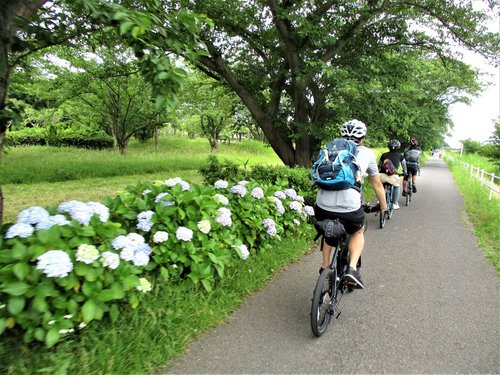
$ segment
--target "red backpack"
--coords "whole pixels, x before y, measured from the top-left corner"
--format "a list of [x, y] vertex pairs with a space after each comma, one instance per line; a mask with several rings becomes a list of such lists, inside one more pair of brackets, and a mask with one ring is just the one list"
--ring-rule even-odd
[[382, 163], [379, 169], [379, 172], [382, 173], [389, 175], [392, 175], [396, 173], [398, 171], [397, 170], [394, 165], [390, 159], [386, 158]]

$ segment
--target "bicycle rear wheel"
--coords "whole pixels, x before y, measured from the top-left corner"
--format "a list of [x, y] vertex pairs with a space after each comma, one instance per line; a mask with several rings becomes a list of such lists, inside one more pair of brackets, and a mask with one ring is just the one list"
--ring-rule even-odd
[[381, 230], [383, 228], [384, 228], [387, 217], [387, 211], [380, 211], [379, 216], [379, 222]]
[[409, 205], [411, 201], [412, 190], [413, 188], [412, 177], [410, 176], [408, 180], [406, 195], [406, 206], [410, 206]]
[[320, 275], [317, 282], [312, 300], [311, 313], [311, 329], [315, 336], [319, 337], [325, 333], [335, 310], [335, 300], [337, 292], [337, 285], [336, 281], [337, 275], [337, 269], [326, 268]]
[[386, 190], [386, 194], [387, 212], [387, 220], [391, 219], [393, 211], [393, 207], [392, 196], [393, 192], [392, 187], [388, 187]]

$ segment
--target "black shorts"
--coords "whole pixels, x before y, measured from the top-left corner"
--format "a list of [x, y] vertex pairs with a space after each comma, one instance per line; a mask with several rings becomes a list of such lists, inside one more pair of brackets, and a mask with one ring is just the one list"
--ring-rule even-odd
[[352, 234], [356, 232], [365, 225], [365, 213], [363, 207], [361, 207], [355, 211], [342, 213], [327, 211], [321, 208], [315, 204], [314, 207], [315, 217], [317, 221], [328, 219], [337, 219], [344, 225], [345, 229], [348, 234]]
[[419, 167], [416, 165], [407, 165], [407, 173], [408, 173], [404, 178], [405, 182], [406, 181], [408, 180], [408, 176], [410, 173], [414, 176], [417, 176]]

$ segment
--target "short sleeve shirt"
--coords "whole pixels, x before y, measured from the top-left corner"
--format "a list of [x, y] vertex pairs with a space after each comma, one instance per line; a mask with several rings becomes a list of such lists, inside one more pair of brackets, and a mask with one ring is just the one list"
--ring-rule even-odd
[[[349, 212], [358, 210], [361, 206], [361, 193], [353, 189], [334, 191], [329, 191], [320, 189], [317, 194], [316, 203], [319, 207], [327, 211], [334, 212]], [[356, 160], [360, 168], [361, 173], [363, 177], [366, 175], [371, 176], [375, 176], [379, 174], [375, 156], [372, 150], [363, 146], [358, 146], [358, 155], [356, 156]]]

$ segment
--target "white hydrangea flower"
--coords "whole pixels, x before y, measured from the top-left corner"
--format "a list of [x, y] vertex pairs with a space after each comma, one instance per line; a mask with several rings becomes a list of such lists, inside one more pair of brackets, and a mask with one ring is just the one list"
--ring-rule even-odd
[[243, 180], [241, 181], [240, 181], [237, 183], [238, 185], [247, 186], [249, 182], [250, 181]]
[[214, 200], [219, 203], [223, 205], [225, 205], [229, 204], [229, 202], [228, 198], [221, 194], [215, 194], [214, 196]]
[[302, 204], [300, 202], [296, 201], [292, 201], [289, 205], [290, 209], [291, 209], [297, 212], [298, 213], [302, 213]]
[[249, 251], [246, 245], [242, 244], [243, 245], [235, 245], [234, 247], [239, 249], [241, 253], [242, 259], [245, 260], [249, 257]]
[[90, 206], [82, 202], [76, 201], [69, 201], [62, 204], [58, 206], [58, 211], [67, 212], [73, 220], [74, 220], [85, 226], [89, 224], [91, 218], [94, 214], [94, 209]]
[[193, 232], [191, 229], [184, 227], [179, 227], [176, 232], [176, 237], [178, 240], [187, 241], [191, 241], [191, 240], [193, 237]]
[[126, 261], [132, 261], [135, 254], [135, 250], [134, 249], [130, 247], [125, 247], [127, 248], [123, 248], [120, 253], [120, 258]]
[[307, 205], [305, 206], [304, 207], [304, 212], [309, 216], [314, 216], [314, 208], [311, 206]]
[[108, 251], [101, 253], [101, 262], [103, 266], [112, 269], [117, 269], [120, 263], [120, 258], [118, 254]]
[[67, 253], [61, 250], [50, 250], [37, 258], [37, 264], [36, 269], [41, 270], [46, 276], [51, 277], [56, 277], [58, 278], [67, 276], [73, 269], [73, 265], [69, 256]]
[[150, 258], [149, 257], [146, 253], [142, 252], [135, 252], [132, 261], [135, 266], [146, 266], [149, 262]]
[[143, 196], [145, 196], [151, 193], [153, 191], [149, 189], [145, 189], [142, 193]]
[[181, 183], [183, 180], [181, 178], [177, 177], [173, 178], [171, 178], [164, 181], [165, 185], [169, 187], [172, 187], [176, 185], [177, 184]]
[[274, 236], [277, 234], [276, 225], [273, 219], [267, 218], [265, 220], [264, 218], [262, 222], [263, 226], [266, 228], [268, 236]]
[[255, 187], [251, 192], [251, 196], [257, 199], [262, 199], [264, 196], [264, 192], [262, 188], [258, 187]]
[[214, 187], [218, 189], [226, 189], [228, 186], [228, 182], [223, 180], [218, 180], [214, 182]]
[[219, 216], [218, 214], [218, 216], [215, 220], [223, 226], [230, 226], [232, 225], [231, 212], [230, 210], [224, 207], [222, 207], [218, 209]]
[[24, 238], [30, 237], [33, 233], [34, 232], [34, 228], [32, 225], [24, 223], [16, 223], [9, 228], [5, 236], [6, 239], [11, 238], [17, 237]]
[[293, 221], [298, 227], [300, 225], [300, 221], [298, 219], [294, 218]]
[[236, 184], [238, 185], [234, 185], [230, 190], [231, 193], [241, 195], [239, 196], [243, 197], [247, 194], [247, 190], [246, 190], [245, 186]]
[[167, 232], [163, 231], [158, 231], [154, 234], [153, 238], [153, 242], [158, 243], [164, 242], [168, 240], [169, 236]]
[[92, 209], [93, 213], [97, 215], [99, 218], [101, 222], [107, 222], [109, 218], [110, 214], [109, 212], [109, 208], [107, 207], [103, 204], [99, 202], [95, 202], [89, 201], [91, 202], [87, 202], [87, 206], [88, 206]]
[[140, 278], [139, 281], [139, 285], [135, 288], [138, 290], [144, 292], [142, 293], [146, 293], [152, 290], [152, 286], [150, 282], [146, 279], [144, 278]]
[[198, 230], [199, 229], [202, 233], [207, 234], [210, 232], [211, 228], [210, 221], [208, 220], [202, 220], [197, 223]]
[[290, 188], [288, 190], [287, 188], [284, 192], [285, 195], [293, 200], [296, 200], [298, 196], [296, 191], [294, 189]]
[[285, 209], [282, 202], [279, 198], [275, 197], [271, 197], [274, 198], [274, 199], [276, 210], [278, 213], [283, 214], [285, 213]]
[[96, 247], [93, 245], [83, 244], [78, 247], [76, 254], [76, 260], [82, 262], [86, 264], [90, 264], [99, 258], [100, 254]]

